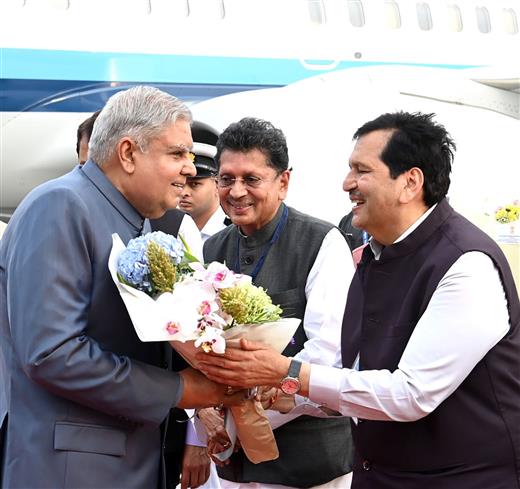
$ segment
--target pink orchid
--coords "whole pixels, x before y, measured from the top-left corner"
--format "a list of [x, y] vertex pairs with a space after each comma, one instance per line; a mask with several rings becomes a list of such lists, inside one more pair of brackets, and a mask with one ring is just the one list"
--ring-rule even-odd
[[178, 324], [172, 321], [169, 321], [166, 326], [166, 329], [170, 335], [174, 335], [178, 333], [180, 330], [180, 328]]

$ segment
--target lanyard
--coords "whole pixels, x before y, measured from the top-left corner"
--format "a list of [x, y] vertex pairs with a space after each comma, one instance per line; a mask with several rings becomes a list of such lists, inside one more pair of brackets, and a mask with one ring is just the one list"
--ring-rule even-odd
[[[288, 217], [288, 207], [285, 205], [282, 217], [277, 225], [273, 234], [270, 240], [264, 249], [251, 275], [253, 284], [263, 265], [267, 255], [271, 247], [276, 243], [280, 236], [283, 228]], [[237, 241], [237, 256], [235, 265], [235, 269], [236, 273], [240, 273], [240, 234]]]

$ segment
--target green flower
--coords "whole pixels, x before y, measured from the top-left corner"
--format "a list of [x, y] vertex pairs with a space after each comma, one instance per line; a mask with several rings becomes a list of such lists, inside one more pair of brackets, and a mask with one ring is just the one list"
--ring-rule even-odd
[[230, 288], [220, 289], [219, 294], [222, 310], [233, 317], [234, 321], [239, 324], [255, 324], [279, 320], [282, 310], [279, 306], [272, 304], [271, 299], [263, 288], [255, 286], [250, 283], [243, 283]]
[[172, 261], [167, 252], [157, 243], [153, 241], [150, 241], [147, 250], [147, 255], [149, 263], [151, 283], [154, 293], [158, 294], [164, 292], [171, 292], [177, 279], [177, 273], [176, 266]]

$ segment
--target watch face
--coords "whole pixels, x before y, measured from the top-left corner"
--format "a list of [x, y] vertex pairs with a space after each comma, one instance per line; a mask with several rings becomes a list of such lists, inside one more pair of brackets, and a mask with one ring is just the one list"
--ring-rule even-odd
[[297, 393], [300, 389], [300, 383], [298, 379], [294, 378], [286, 378], [282, 381], [281, 386], [281, 390], [286, 394], [292, 395]]

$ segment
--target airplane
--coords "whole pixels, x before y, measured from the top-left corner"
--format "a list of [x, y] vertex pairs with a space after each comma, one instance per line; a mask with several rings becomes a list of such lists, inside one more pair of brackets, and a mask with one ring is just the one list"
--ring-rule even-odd
[[153, 84], [190, 103], [197, 126], [216, 136], [229, 123], [244, 115], [260, 116], [279, 124], [287, 135], [294, 169], [288, 202], [304, 211], [336, 223], [350, 207], [340, 185], [346, 173], [350, 138], [356, 127], [381, 112], [400, 108], [436, 112], [459, 144], [451, 195], [474, 220], [480, 208], [500, 198], [518, 198], [518, 144], [520, 83], [518, 63], [520, 0], [440, 0], [421, 2], [405, 0], [1, 0], [0, 11], [1, 78], [0, 83], [1, 150], [0, 219], [7, 221], [22, 198], [36, 185], [69, 171], [76, 163], [75, 142], [77, 124], [102, 106], [112, 93], [136, 84]]
[[434, 68], [422, 68], [387, 66], [343, 70], [316, 76], [284, 87], [232, 94], [197, 103], [191, 109], [196, 121], [202, 121], [217, 134], [233, 122], [251, 115], [269, 120], [282, 130], [287, 137], [292, 174], [287, 202], [302, 211], [335, 223], [350, 209], [349, 197], [342, 189], [342, 183], [348, 171], [348, 158], [353, 147], [352, 136], [359, 126], [385, 112], [400, 111], [436, 113], [435, 120], [444, 125], [453, 137], [457, 145], [451, 180], [449, 197], [456, 209], [478, 225], [482, 225], [486, 215], [497, 205], [518, 199], [520, 195], [519, 135], [520, 131], [520, 95], [474, 81], [461, 72], [454, 73]]

